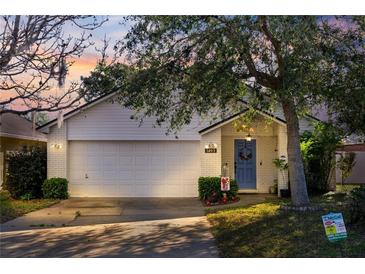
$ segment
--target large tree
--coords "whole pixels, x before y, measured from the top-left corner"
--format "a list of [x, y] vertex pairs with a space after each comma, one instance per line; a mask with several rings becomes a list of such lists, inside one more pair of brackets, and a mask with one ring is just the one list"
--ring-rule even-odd
[[[1, 16], [0, 21], [0, 114], [8, 112], [20, 114], [25, 114], [35, 111], [57, 111], [72, 106], [80, 100], [78, 83], [74, 82], [61, 91], [56, 86], [63, 86], [69, 69], [75, 60], [80, 57], [86, 48], [93, 44], [90, 40], [92, 30], [99, 27], [107, 19], [91, 16], [17, 16]], [[77, 32], [80, 34], [67, 33], [66, 28], [70, 31]]]
[[[292, 16], [137, 16], [126, 18], [132, 21], [132, 26], [125, 38], [120, 41], [115, 48], [130, 63], [128, 68], [120, 64], [100, 64], [90, 77], [85, 82], [84, 90], [90, 96], [97, 90], [106, 92], [117, 91], [120, 103], [124, 105], [157, 117], [157, 123], [167, 122], [171, 129], [177, 129], [189, 122], [195, 113], [203, 115], [218, 107], [224, 111], [228, 108], [242, 107], [241, 101], [244, 96], [249, 97], [250, 103], [257, 107], [270, 111], [275, 103], [282, 107], [287, 123], [288, 145], [288, 160], [292, 199], [294, 205], [300, 206], [309, 204], [299, 140], [299, 117], [310, 110], [312, 106], [322, 103], [335, 109], [343, 94], [347, 94], [349, 101], [356, 105], [358, 110], [364, 110], [363, 102], [359, 102], [364, 92], [364, 19], [360, 17], [346, 17], [338, 18], [330, 17]], [[339, 117], [347, 112], [343, 107], [336, 110]]]

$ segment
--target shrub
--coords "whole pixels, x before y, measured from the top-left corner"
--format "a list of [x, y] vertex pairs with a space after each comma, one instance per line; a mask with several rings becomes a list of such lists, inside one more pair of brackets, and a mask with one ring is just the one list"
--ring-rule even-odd
[[10, 200], [11, 196], [9, 192], [4, 190], [3, 190], [1, 191], [0, 192], [0, 223], [2, 223], [8, 220], [8, 216], [10, 216], [14, 214], [14, 210], [12, 206], [11, 205]]
[[7, 155], [8, 168], [4, 188], [9, 191], [13, 198], [19, 198], [24, 195], [34, 198], [42, 198], [42, 184], [46, 177], [46, 166], [47, 162], [46, 157], [46, 150], [39, 147], [33, 147], [29, 149], [25, 147], [22, 151], [12, 152]]
[[341, 139], [341, 135], [338, 130], [329, 124], [321, 123], [317, 123], [313, 132], [305, 131], [301, 137], [301, 150], [303, 159], [308, 190], [309, 194], [322, 194], [331, 190], [331, 177], [333, 176], [336, 165], [335, 152], [338, 144], [340, 144]]
[[52, 178], [44, 181], [42, 188], [44, 198], [51, 199], [66, 199], [69, 197], [68, 192], [68, 181], [64, 178]]
[[231, 179], [230, 184], [230, 191], [226, 191], [222, 192], [221, 190], [220, 181], [220, 177], [200, 177], [198, 183], [199, 197], [200, 199], [205, 200], [211, 199], [211, 202], [215, 202], [219, 200], [219, 199], [223, 197], [223, 193], [226, 193], [227, 195], [228, 200], [232, 200], [237, 194], [238, 190], [238, 186], [236, 181]]
[[67, 199], [68, 197], [68, 181], [64, 178], [50, 178], [52, 179], [45, 180], [42, 187], [43, 195], [44, 198], [49, 199]]
[[362, 187], [354, 188], [350, 193], [350, 201], [349, 205], [350, 217], [350, 222], [352, 223], [356, 223], [360, 221], [361, 220], [365, 220], [365, 186], [360, 186]]

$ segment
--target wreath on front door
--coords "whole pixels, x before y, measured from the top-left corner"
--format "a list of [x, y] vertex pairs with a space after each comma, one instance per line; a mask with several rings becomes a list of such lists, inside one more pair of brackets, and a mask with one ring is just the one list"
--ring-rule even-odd
[[252, 158], [252, 150], [248, 150], [247, 152], [249, 153], [245, 153], [244, 149], [243, 151], [242, 149], [239, 154], [240, 159], [243, 160], [248, 160]]

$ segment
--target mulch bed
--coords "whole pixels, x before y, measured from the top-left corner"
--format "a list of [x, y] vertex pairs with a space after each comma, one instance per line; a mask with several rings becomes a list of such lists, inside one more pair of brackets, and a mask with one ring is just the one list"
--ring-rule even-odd
[[226, 202], [225, 203], [221, 200], [215, 203], [209, 203], [208, 205], [206, 200], [201, 200], [201, 201], [203, 205], [203, 206], [208, 207], [220, 205], [226, 205], [236, 203], [241, 200], [240, 199], [239, 197], [236, 197], [235, 200], [229, 200]]

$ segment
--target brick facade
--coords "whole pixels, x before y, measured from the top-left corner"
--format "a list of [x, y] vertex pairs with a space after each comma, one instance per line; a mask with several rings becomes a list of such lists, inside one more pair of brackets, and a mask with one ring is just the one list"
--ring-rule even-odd
[[[219, 128], [202, 136], [200, 144], [201, 156], [201, 176], [220, 176], [221, 174], [222, 159], [221, 154], [222, 156], [221, 128]], [[211, 144], [217, 144], [217, 153], [205, 153], [205, 146]]]
[[[67, 178], [67, 163], [68, 155], [67, 126], [65, 121], [61, 128], [59, 128], [56, 126], [51, 127], [48, 135], [47, 152], [47, 177], [50, 178], [56, 177]], [[61, 145], [61, 148], [56, 148], [55, 145]]]

